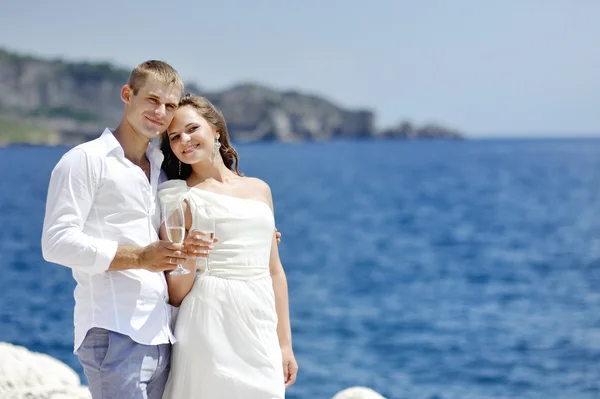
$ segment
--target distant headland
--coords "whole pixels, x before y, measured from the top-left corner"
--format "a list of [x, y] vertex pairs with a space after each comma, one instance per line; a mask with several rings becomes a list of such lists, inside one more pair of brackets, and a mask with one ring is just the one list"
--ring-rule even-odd
[[[24, 55], [0, 49], [0, 146], [15, 144], [74, 145], [99, 135], [106, 126], [116, 126], [120, 119], [123, 105], [119, 96], [121, 86], [127, 81], [129, 70], [107, 63], [71, 62], [59, 59], [53, 60]], [[455, 130], [435, 124], [416, 126], [406, 122], [383, 129], [376, 129], [374, 112], [367, 109], [350, 110], [344, 109], [321, 97], [295, 91], [278, 91], [259, 84], [239, 84], [225, 90], [211, 92], [203, 90], [196, 84], [187, 82], [185, 91], [205, 96], [222, 110], [226, 118], [233, 141], [318, 141], [353, 138], [448, 139], [464, 139], [463, 135]]]

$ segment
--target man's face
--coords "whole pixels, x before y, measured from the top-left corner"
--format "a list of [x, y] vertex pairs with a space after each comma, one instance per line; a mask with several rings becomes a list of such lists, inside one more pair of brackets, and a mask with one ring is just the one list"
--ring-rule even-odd
[[128, 85], [123, 88], [122, 95], [125, 105], [124, 117], [128, 123], [136, 133], [148, 139], [152, 139], [159, 136], [165, 131], [172, 120], [182, 93], [180, 89], [173, 85], [166, 84], [152, 77], [148, 77], [142, 86], [135, 95], [132, 89]]

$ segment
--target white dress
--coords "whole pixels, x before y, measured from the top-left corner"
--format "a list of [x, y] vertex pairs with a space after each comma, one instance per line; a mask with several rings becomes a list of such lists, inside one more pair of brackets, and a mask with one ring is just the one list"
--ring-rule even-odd
[[[274, 218], [270, 207], [266, 203], [256, 200], [244, 199], [189, 187], [183, 180], [173, 180], [161, 184], [159, 195], [161, 202], [187, 199], [193, 215], [192, 229], [199, 222], [200, 214], [194, 212], [197, 205], [208, 202], [212, 207], [215, 223], [215, 236], [219, 239], [210, 254], [208, 271], [197, 274], [193, 287], [180, 306], [174, 330], [177, 341], [173, 346], [170, 373], [163, 399], [263, 399], [284, 398], [285, 391], [281, 352], [277, 334], [277, 318], [274, 295], [269, 269], [270, 252], [274, 233]], [[204, 260], [199, 258], [198, 265], [203, 266]]]

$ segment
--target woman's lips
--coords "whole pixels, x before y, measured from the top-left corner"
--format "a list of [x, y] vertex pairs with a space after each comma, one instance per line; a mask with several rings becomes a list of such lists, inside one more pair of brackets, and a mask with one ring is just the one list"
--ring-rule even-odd
[[188, 154], [195, 150], [198, 146], [198, 144], [194, 144], [196, 145], [192, 145], [185, 148], [182, 153], [184, 154]]

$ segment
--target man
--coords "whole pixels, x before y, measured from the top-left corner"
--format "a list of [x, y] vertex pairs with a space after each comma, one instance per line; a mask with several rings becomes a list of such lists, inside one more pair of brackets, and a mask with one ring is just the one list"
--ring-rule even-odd
[[161, 172], [162, 152], [149, 141], [164, 132], [171, 121], [183, 91], [183, 83], [177, 72], [169, 65], [160, 61], [147, 61], [133, 68], [128, 83], [121, 88], [121, 98], [125, 105], [122, 120], [115, 130], [106, 129], [100, 137], [75, 147], [64, 155], [53, 170], [50, 180], [42, 238], [42, 250], [45, 260], [72, 268], [76, 282], [74, 319], [75, 329], [74, 351], [78, 356], [89, 382], [93, 399], [161, 398], [168, 375], [171, 343], [175, 341], [170, 328], [170, 311], [166, 280], [163, 272], [172, 269], [188, 255], [198, 256], [210, 248], [210, 243], [199, 239], [192, 232], [183, 245], [159, 240], [160, 208], [157, 197], [157, 187], [165, 178]]

